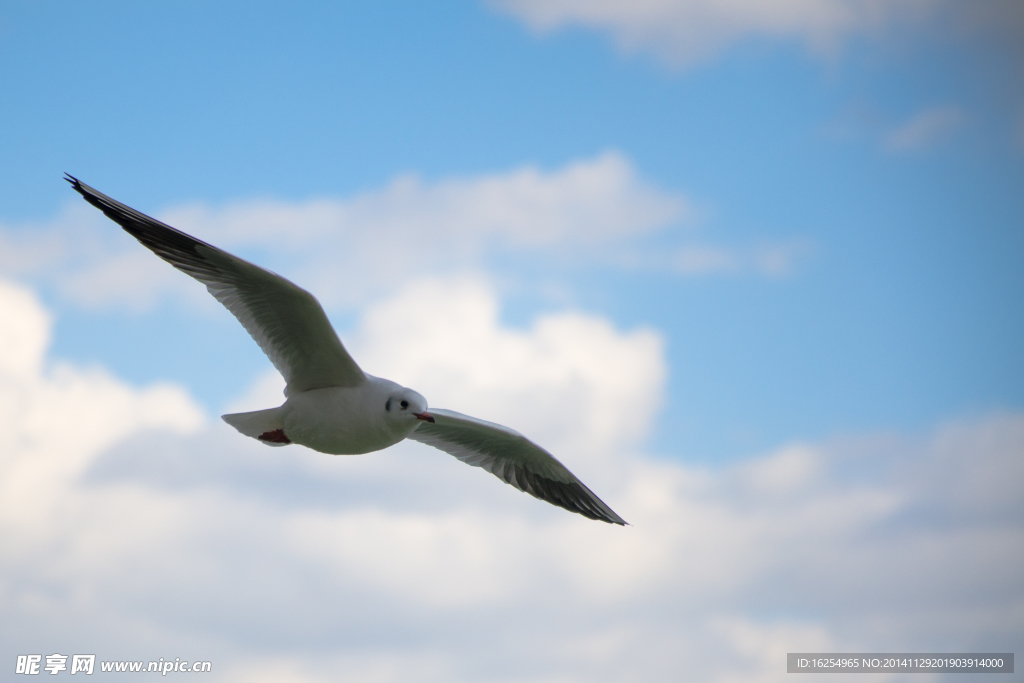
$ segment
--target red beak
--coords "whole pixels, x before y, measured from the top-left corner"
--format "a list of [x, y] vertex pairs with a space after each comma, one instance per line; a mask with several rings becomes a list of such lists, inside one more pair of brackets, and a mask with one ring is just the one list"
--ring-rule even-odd
[[432, 423], [436, 423], [434, 416], [433, 416], [426, 412], [421, 413], [414, 413], [414, 415], [417, 419]]

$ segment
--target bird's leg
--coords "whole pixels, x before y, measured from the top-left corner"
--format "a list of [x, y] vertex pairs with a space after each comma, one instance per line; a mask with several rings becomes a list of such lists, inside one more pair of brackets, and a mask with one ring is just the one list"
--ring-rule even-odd
[[259, 440], [272, 443], [291, 444], [291, 440], [286, 436], [283, 429], [278, 429], [266, 432], [257, 437]]

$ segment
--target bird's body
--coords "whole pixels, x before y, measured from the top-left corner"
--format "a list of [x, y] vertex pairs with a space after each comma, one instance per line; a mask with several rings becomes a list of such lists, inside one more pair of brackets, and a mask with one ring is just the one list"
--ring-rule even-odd
[[[325, 453], [337, 455], [357, 455], [384, 449], [405, 439], [418, 425], [417, 419], [390, 419], [395, 410], [400, 410], [400, 403], [396, 406], [393, 396], [416, 393], [388, 380], [368, 376], [365, 383], [357, 387], [330, 387], [292, 394], [278, 410], [284, 435], [292, 442]], [[426, 401], [419, 397], [421, 404], [417, 412], [426, 412]], [[388, 400], [392, 401], [392, 412], [386, 409]]]
[[364, 374], [345, 349], [314, 296], [286, 279], [188, 235], [120, 203], [69, 176], [74, 189], [162, 259], [206, 285], [209, 292], [237, 318], [286, 379], [285, 402], [280, 407], [222, 416], [236, 430], [271, 446], [298, 444], [327, 454], [354, 455], [381, 450], [408, 438], [436, 447], [473, 466], [484, 468], [508, 483], [540, 499], [593, 519], [616, 524], [626, 524], [552, 455], [517, 432], [506, 427], [443, 409], [429, 410], [424, 396], [389, 380]]

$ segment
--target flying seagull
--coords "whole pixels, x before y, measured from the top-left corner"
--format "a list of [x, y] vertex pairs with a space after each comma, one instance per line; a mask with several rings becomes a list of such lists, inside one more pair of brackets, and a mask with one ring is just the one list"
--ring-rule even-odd
[[280, 407], [221, 416], [233, 428], [272, 447], [296, 443], [324, 453], [354, 455], [381, 450], [408, 438], [442, 450], [468, 464], [488, 470], [505, 482], [537, 498], [592, 519], [625, 526], [625, 522], [552, 455], [511, 428], [443, 409], [429, 410], [425, 397], [396, 383], [364, 373], [346, 351], [316, 298], [285, 278], [228, 253], [128, 207], [68, 175], [64, 178], [88, 201], [163, 260], [204, 284], [210, 293], [236, 317], [286, 380], [285, 401]]

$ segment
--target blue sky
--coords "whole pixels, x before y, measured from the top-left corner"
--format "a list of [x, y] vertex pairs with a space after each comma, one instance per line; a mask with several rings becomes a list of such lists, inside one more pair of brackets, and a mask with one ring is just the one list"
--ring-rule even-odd
[[[587, 264], [548, 272], [585, 308], [601, 310], [625, 326], [652, 325], [668, 334], [671, 399], [654, 435], [657, 449], [669, 456], [725, 458], [793, 438], [867, 429], [917, 429], [958, 414], [1020, 407], [1024, 396], [1022, 289], [1022, 171], [1020, 56], [1003, 45], [987, 46], [985, 32], [951, 37], [941, 25], [905, 26], [840, 40], [831, 54], [817, 55], [800, 42], [746, 36], [695, 66], [674, 67], [649, 54], [621, 54], [603, 34], [572, 27], [538, 37], [504, 14], [468, 2], [435, 7], [390, 2], [370, 8], [310, 4], [303, 10], [225, 3], [144, 9], [115, 3], [91, 7], [35, 6], [25, 3], [5, 11], [4, 90], [17, 106], [4, 107], [3, 220], [13, 226], [43, 222], [75, 199], [58, 180], [64, 169], [149, 212], [184, 203], [351, 196], [411, 171], [429, 180], [497, 172], [530, 164], [548, 170], [613, 149], [625, 155], [648, 182], [693, 202], [698, 217], [668, 226], [649, 242], [652, 249], [688, 242], [751, 248], [772, 243], [796, 245], [790, 273], [774, 279], [715, 273], [696, 278], [638, 271], [620, 273]], [[65, 357], [108, 363], [137, 382], [169, 377], [169, 366], [109, 343], [105, 330], [117, 329], [152, 344], [152, 319], [112, 313], [61, 318], [55, 348]], [[943, 109], [953, 112], [951, 124], [902, 150], [886, 141], [922, 114]], [[228, 382], [200, 380], [221, 352], [202, 357], [186, 381], [212, 407], [236, 389]], [[513, 323], [554, 305], [526, 292], [505, 303]], [[493, 256], [493, 266], [515, 272], [532, 267]]]
[[[318, 464], [307, 453], [288, 466], [222, 432], [215, 418], [230, 406], [277, 399], [271, 366], [238, 325], [194, 284], [157, 261], [77, 197], [60, 177], [67, 171], [111, 196], [290, 277], [319, 296], [358, 362], [421, 389], [432, 403], [511, 424], [552, 446], [635, 509], [630, 521], [699, 509], [741, 546], [746, 526], [718, 521], [714, 500], [744, 518], [743, 485], [770, 471], [797, 487], [828, 480], [798, 511], [765, 493], [763, 517], [779, 523], [847, 499], [874, 541], [862, 559], [925, 517], [989, 521], [979, 534], [1007, 532], [1009, 550], [978, 550], [992, 567], [1021, 559], [1019, 505], [941, 494], [966, 457], [980, 457], [991, 477], [1019, 483], [1024, 392], [1024, 17], [1015, 4], [904, 0], [882, 6], [851, 0], [725, 5], [707, 0], [666, 0], [641, 11], [627, 3], [509, 1], [478, 3], [6, 3], [0, 10], [0, 279], [10, 288], [7, 359], [39, 358], [39, 376], [11, 374], [11, 396], [38, 395], [40, 416], [57, 412], [61, 366], [109, 400], [64, 482], [87, 510], [97, 487], [150, 487], [185, 512], [205, 485], [218, 492], [216, 511], [245, 508], [274, 528], [289, 526], [271, 512], [324, 496], [321, 475], [351, 495], [366, 481], [382, 509], [400, 509], [431, 529], [449, 519], [407, 481], [386, 486], [397, 465]], [[727, 640], [885, 646], [857, 629], [899, 618], [814, 599], [794, 605], [758, 598], [778, 568], [766, 559], [721, 610], [694, 608]], [[158, 588], [119, 593], [106, 566], [81, 584], [149, 618], [182, 649], [207, 632], [236, 677], [262, 641], [225, 616], [218, 626], [188, 624], [163, 605], [146, 611]], [[451, 468], [444, 476], [460, 477], [453, 509], [480, 509], [509, 533], [527, 501], [481, 502], [472, 491], [479, 473]], [[645, 634], [666, 626], [700, 637], [645, 602], [624, 598], [613, 611]], [[9, 527], [59, 542], [110, 526], [38, 530], [55, 511], [17, 514]], [[536, 668], [509, 673], [510, 680], [576, 679], [565, 646]], [[438, 680], [499, 680], [494, 660], [483, 657], [463, 669], [430, 659]], [[966, 645], [929, 631], [924, 618], [890, 631], [906, 647]], [[661, 546], [720, 552], [663, 529], [628, 546], [641, 557]], [[413, 667], [430, 638], [412, 626], [405, 649], [383, 636], [371, 641]], [[15, 602], [40, 559], [26, 549], [6, 575]], [[1020, 616], [993, 619], [963, 639], [981, 648], [1000, 623], [1020, 643]], [[323, 644], [310, 649], [309, 681], [348, 656]], [[77, 637], [25, 607], [40, 647], [58, 630], [70, 648]], [[896, 471], [932, 466], [944, 471], [907, 494]], [[292, 581], [309, 556], [269, 542], [283, 559], [277, 571]], [[170, 595], [216, 595], [214, 578], [169, 587]], [[226, 573], [259, 545], [207, 558]], [[457, 603], [485, 624], [490, 592]], [[770, 679], [769, 665], [736, 654], [739, 670]], [[1021, 584], [1002, 574], [978, 586], [1002, 586], [1020, 604]], [[604, 604], [584, 591], [571, 609], [600, 614]], [[127, 616], [103, 633], [110, 651], [133, 620]], [[197, 450], [229, 463], [211, 475], [195, 457]], [[652, 509], [659, 478], [681, 486]], [[123, 396], [148, 407], [119, 422]], [[559, 517], [534, 517], [528, 523], [550, 535]], [[306, 656], [283, 644], [274, 666]], [[61, 429], [56, 422], [51, 456], [61, 463]], [[857, 498], [865, 476], [877, 498]], [[53, 579], [57, 595], [80, 579]], [[555, 642], [573, 627], [554, 619]], [[671, 660], [648, 679], [679, 672]], [[330, 514], [362, 514], [359, 501]], [[268, 612], [280, 620], [290, 613], [284, 602]], [[359, 661], [382, 681], [379, 661]], [[630, 670], [625, 654], [606, 672]], [[153, 454], [182, 463], [171, 473]], [[661, 580], [627, 568], [618, 576]], [[708, 681], [725, 675], [704, 666]]]

